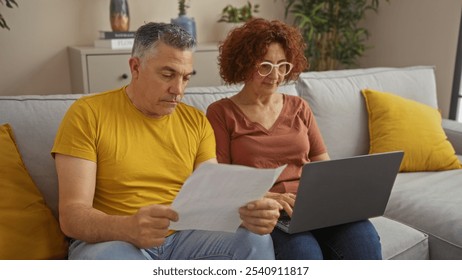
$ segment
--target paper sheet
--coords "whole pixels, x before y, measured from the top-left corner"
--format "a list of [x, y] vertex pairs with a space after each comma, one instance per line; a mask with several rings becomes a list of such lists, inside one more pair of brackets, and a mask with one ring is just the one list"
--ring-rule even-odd
[[170, 229], [177, 230], [188, 230], [192, 229], [216, 231], [235, 232], [241, 223], [238, 211], [239, 208], [252, 201], [262, 198], [271, 187], [284, 169], [286, 165], [273, 169], [261, 169], [237, 165], [205, 163], [200, 165], [186, 181], [172, 204], [172, 208], [179, 213], [179, 222], [171, 222]]

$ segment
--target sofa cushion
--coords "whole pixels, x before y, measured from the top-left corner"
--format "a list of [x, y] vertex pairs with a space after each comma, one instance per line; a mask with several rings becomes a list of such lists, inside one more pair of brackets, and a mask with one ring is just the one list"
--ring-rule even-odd
[[[208, 106], [212, 103], [216, 101], [224, 98], [228, 98], [234, 95], [240, 91], [243, 85], [232, 85], [230, 86], [201, 87], [194, 87], [186, 88], [185, 95], [182, 100], [186, 104], [193, 106], [205, 112]], [[294, 82], [283, 84], [284, 85], [279, 86], [278, 91], [284, 93], [291, 95], [298, 95]]]
[[0, 123], [9, 123], [15, 130], [16, 143], [23, 157], [23, 161], [33, 180], [36, 184], [43, 196], [48, 206], [52, 209], [53, 213], [57, 216], [57, 208], [58, 194], [57, 177], [54, 162], [50, 154], [53, 143], [59, 123], [70, 105], [78, 98], [83, 95], [72, 95], [46, 95], [0, 96]]
[[64, 259], [67, 255], [67, 244], [66, 239], [60, 229], [57, 221], [50, 210], [46, 205], [41, 194], [38, 190], [27, 171], [24, 165], [14, 140], [12, 128], [7, 124], [0, 126], [0, 249], [0, 259]]
[[[430, 253], [430, 259], [455, 259], [462, 260], [462, 218], [462, 213], [461, 209], [462, 201], [462, 169], [437, 172], [421, 172], [399, 173], [397, 177], [385, 212], [385, 216], [395, 220], [399, 221], [425, 233], [429, 235]], [[461, 155], [458, 159], [462, 159]]]
[[365, 88], [373, 88], [377, 90], [390, 92], [428, 105], [437, 109], [435, 73], [433, 67], [427, 66], [415, 66], [417, 67], [394, 68], [374, 68], [302, 73], [296, 87], [301, 97], [305, 98], [313, 111], [332, 159], [358, 155], [367, 154], [369, 150], [368, 119], [364, 99], [361, 94], [361, 90]]
[[361, 90], [365, 98], [368, 113], [370, 145], [369, 153], [377, 153], [401, 150], [405, 152], [400, 171], [434, 171], [456, 169], [461, 168], [461, 165], [450, 142], [449, 142], [441, 124], [442, 119], [439, 111], [427, 105], [405, 98], [392, 94], [369, 89]]
[[404, 259], [419, 260], [424, 260], [429, 259], [429, 251], [428, 236], [425, 234], [413, 228], [392, 220], [385, 217], [377, 217], [370, 219], [379, 234], [382, 247], [382, 255], [383, 259], [393, 259], [400, 260]]

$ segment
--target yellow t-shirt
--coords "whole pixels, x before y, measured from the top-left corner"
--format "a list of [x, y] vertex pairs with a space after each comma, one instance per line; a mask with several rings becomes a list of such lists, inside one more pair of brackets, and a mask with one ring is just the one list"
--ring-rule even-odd
[[134, 214], [140, 207], [152, 204], [171, 204], [184, 182], [191, 174], [196, 163], [200, 163], [215, 157], [215, 140], [213, 131], [203, 112], [183, 103], [179, 104], [172, 114], [156, 119], [147, 117], [135, 108], [125, 92], [125, 88], [84, 97], [75, 102], [68, 110], [59, 128], [52, 152], [73, 156], [97, 162], [96, 188], [93, 207], [108, 214], [117, 215], [125, 215]]

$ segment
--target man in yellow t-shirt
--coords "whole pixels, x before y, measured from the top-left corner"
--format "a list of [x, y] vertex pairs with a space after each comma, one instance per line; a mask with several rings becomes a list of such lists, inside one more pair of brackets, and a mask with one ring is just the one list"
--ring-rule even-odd
[[55, 159], [59, 182], [59, 204], [60, 222], [63, 232], [72, 239], [69, 250], [69, 259], [274, 259], [274, 253], [270, 234], [279, 216], [279, 204], [273, 200], [264, 198], [249, 203], [239, 209], [242, 225], [235, 234], [229, 233], [192, 230], [173, 232], [169, 230], [170, 221], [181, 219], [170, 205], [184, 182], [201, 163], [208, 162], [216, 163], [214, 133], [204, 114], [198, 110], [181, 102], [186, 85], [193, 72], [192, 53], [196, 41], [186, 32], [175, 25], [159, 23], [147, 23], [138, 29], [129, 63], [132, 76], [130, 84], [120, 89], [83, 97], [75, 102], [67, 112], [58, 131], [52, 153]]

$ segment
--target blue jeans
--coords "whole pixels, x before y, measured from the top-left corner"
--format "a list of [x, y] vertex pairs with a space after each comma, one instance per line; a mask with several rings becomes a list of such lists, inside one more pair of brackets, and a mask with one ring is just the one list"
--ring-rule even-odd
[[167, 237], [163, 245], [147, 249], [140, 249], [130, 243], [119, 241], [113, 241], [98, 243], [88, 243], [78, 240], [73, 241], [69, 248], [69, 259], [104, 260], [202, 260], [239, 260], [252, 259], [256, 260], [275, 259], [272, 241], [270, 235], [257, 235], [243, 228], [239, 228], [236, 233], [215, 232], [194, 230], [184, 231], [179, 231]]
[[373, 260], [382, 259], [380, 239], [372, 223], [368, 220], [362, 221], [324, 228], [316, 230], [294, 234], [288, 234], [276, 228], [271, 234], [273, 240], [276, 257], [276, 259], [293, 260], [311, 260], [330, 259], [339, 260], [343, 259], [352, 260]]

